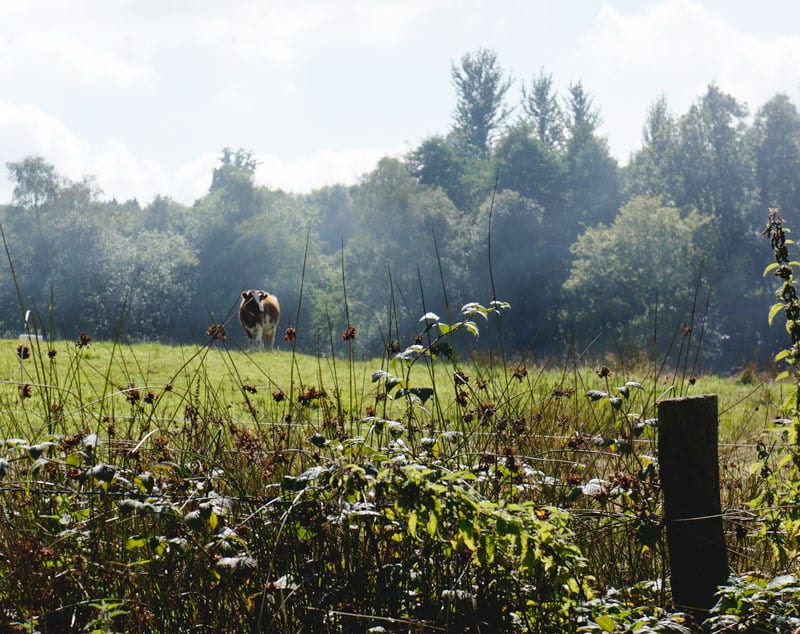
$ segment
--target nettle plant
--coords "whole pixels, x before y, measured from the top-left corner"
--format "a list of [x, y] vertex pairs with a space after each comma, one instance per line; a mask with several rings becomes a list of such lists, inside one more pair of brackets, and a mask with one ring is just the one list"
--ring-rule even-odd
[[769, 324], [782, 312], [786, 320], [785, 327], [791, 341], [791, 345], [776, 354], [775, 361], [785, 363], [788, 367], [776, 377], [776, 381], [793, 377], [794, 386], [783, 405], [783, 416], [773, 420], [768, 438], [758, 443], [758, 461], [752, 465], [751, 471], [759, 476], [759, 488], [757, 496], [749, 502], [751, 507], [758, 510], [762, 519], [759, 536], [767, 540], [779, 565], [784, 567], [800, 556], [800, 439], [800, 303], [795, 276], [795, 268], [800, 266], [800, 262], [790, 259], [788, 246], [794, 243], [787, 237], [789, 229], [784, 226], [784, 221], [777, 209], [771, 209], [766, 227], [762, 234], [770, 240], [775, 261], [766, 267], [764, 276], [771, 273], [781, 281], [776, 291], [776, 301], [769, 310]]
[[[494, 300], [487, 307], [475, 302], [465, 304], [460, 310], [465, 319], [449, 324], [445, 322], [434, 312], [427, 312], [418, 321], [425, 324], [423, 331], [414, 337], [414, 343], [393, 356], [389, 363], [389, 371], [381, 369], [372, 374], [373, 383], [383, 382], [380, 398], [404, 402], [406, 407], [405, 418], [410, 426], [415, 419], [415, 414], [420, 410], [429, 417], [431, 413], [425, 405], [436, 393], [435, 375], [432, 371], [427, 374], [431, 385], [416, 385], [412, 377], [412, 370], [422, 362], [433, 362], [442, 357], [455, 363], [455, 349], [450, 340], [458, 333], [465, 332], [477, 339], [481, 333], [475, 318], [480, 316], [487, 322], [491, 314], [502, 315], [502, 311], [510, 309], [510, 303]], [[456, 430], [446, 430], [422, 439], [423, 448], [430, 451], [438, 451], [441, 447], [441, 441], [455, 442], [464, 435]], [[376, 417], [370, 417], [365, 421], [372, 421], [382, 429], [385, 424], [396, 433], [398, 421], [389, 421]], [[466, 376], [457, 370], [454, 374], [456, 383], [467, 384]]]

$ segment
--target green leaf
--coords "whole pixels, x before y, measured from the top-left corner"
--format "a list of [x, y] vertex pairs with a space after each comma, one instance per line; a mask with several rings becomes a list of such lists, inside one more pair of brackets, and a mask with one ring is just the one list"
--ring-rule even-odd
[[775, 377], [774, 382], [778, 382], [791, 376], [789, 371], [784, 371], [780, 373]]
[[475, 526], [470, 520], [462, 519], [459, 523], [459, 536], [464, 544], [469, 550], [474, 551], [476, 550], [476, 544], [475, 540], [476, 536]]
[[407, 524], [409, 533], [412, 537], [416, 537], [418, 518], [416, 511], [412, 511], [408, 516]]
[[616, 625], [614, 621], [610, 616], [606, 615], [601, 615], [594, 621], [603, 631], [608, 632], [615, 632], [616, 629]]
[[771, 326], [774, 318], [776, 315], [784, 306], [782, 303], [775, 303], [770, 309], [768, 315], [768, 324]]
[[476, 324], [472, 321], [464, 321], [463, 325], [476, 339], [479, 338], [479, 330]]
[[400, 397], [408, 395], [412, 395], [420, 399], [423, 405], [434, 393], [434, 389], [427, 387], [423, 387], [421, 388], [413, 388], [403, 389], [398, 392], [398, 397]]
[[132, 537], [128, 537], [125, 544], [125, 549], [130, 551], [131, 550], [142, 548], [148, 543], [149, 539], [145, 537], [140, 537], [136, 538]]
[[763, 277], [767, 276], [768, 273], [778, 268], [779, 264], [779, 263], [775, 262], [770, 264], [764, 269], [762, 276]]
[[463, 305], [461, 309], [461, 313], [466, 316], [472, 316], [478, 314], [482, 316], [488, 320], [487, 313], [488, 315], [488, 309], [480, 304], [475, 302], [474, 302]]
[[438, 532], [439, 518], [437, 512], [430, 512], [428, 518], [426, 529], [428, 534], [429, 535], [434, 538], [437, 536]]

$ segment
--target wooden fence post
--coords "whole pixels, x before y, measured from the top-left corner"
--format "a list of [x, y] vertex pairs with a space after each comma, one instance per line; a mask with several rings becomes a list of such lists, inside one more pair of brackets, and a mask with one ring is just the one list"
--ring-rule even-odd
[[704, 620], [715, 603], [715, 591], [726, 582], [729, 573], [727, 553], [721, 515], [718, 450], [718, 407], [716, 394], [663, 400], [658, 404], [658, 455], [671, 574], [672, 596], [676, 607], [691, 613], [699, 620]]

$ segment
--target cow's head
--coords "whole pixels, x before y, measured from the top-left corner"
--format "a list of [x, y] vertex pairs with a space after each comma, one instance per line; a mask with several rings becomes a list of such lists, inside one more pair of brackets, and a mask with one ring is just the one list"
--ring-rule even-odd
[[267, 297], [268, 297], [268, 293], [258, 290], [246, 290], [241, 292], [243, 302], [243, 306], [248, 304], [250, 301], [254, 302], [259, 312], [264, 312], [264, 307], [261, 301]]

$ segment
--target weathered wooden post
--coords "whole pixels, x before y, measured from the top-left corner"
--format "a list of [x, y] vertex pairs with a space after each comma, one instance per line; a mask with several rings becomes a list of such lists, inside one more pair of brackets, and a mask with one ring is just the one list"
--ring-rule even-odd
[[699, 620], [705, 619], [714, 603], [717, 587], [725, 583], [729, 573], [727, 553], [722, 523], [719, 482], [718, 437], [718, 406], [716, 394], [663, 400], [658, 404], [658, 453], [670, 565], [673, 601], [677, 607], [691, 613]]

